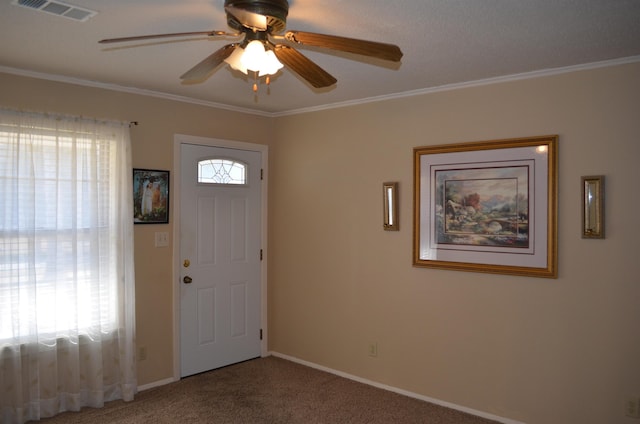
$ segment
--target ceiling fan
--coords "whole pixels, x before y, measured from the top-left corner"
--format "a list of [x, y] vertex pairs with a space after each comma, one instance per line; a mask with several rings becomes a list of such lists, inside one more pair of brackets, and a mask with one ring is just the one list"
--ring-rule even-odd
[[[297, 74], [315, 88], [329, 87], [337, 82], [335, 78], [297, 50], [294, 46], [310, 46], [357, 54], [384, 60], [399, 62], [403, 54], [398, 46], [390, 44], [294, 30], [285, 30], [289, 6], [288, 0], [225, 0], [224, 5], [228, 26], [236, 32], [216, 31], [206, 31], [159, 34], [103, 39], [99, 43], [115, 43], [169, 37], [201, 36], [216, 37], [222, 36], [243, 37], [240, 41], [223, 46], [189, 70], [180, 77], [185, 83], [199, 83], [207, 79], [220, 64], [227, 62], [232, 68], [248, 74], [247, 70], [253, 71], [256, 79], [264, 75], [268, 78], [284, 65]], [[272, 65], [265, 68], [245, 63], [245, 55], [253, 46], [262, 47], [262, 54], [271, 57], [267, 61]], [[258, 89], [255, 83], [254, 91]], [[277, 60], [273, 63], [274, 55]]]

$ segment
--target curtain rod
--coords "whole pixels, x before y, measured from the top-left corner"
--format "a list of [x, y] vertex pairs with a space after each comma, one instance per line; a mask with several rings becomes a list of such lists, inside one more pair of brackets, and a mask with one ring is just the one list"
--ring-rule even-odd
[[129, 123], [129, 127], [136, 126], [140, 125], [139, 124], [139, 122], [137, 121], [130, 121]]

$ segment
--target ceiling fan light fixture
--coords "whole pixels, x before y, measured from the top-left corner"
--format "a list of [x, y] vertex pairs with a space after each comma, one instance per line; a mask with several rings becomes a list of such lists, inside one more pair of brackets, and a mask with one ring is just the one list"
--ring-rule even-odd
[[247, 69], [253, 71], [258, 71], [261, 69], [266, 58], [266, 54], [264, 46], [262, 42], [258, 40], [253, 40], [245, 47], [244, 52], [241, 58], [242, 65]]
[[225, 61], [233, 69], [246, 74], [250, 71], [257, 72], [259, 77], [276, 74], [284, 66], [278, 60], [272, 50], [266, 50], [262, 41], [258, 40], [252, 40], [244, 49], [238, 46], [234, 51]]
[[276, 74], [276, 73], [285, 66], [280, 62], [279, 62], [272, 50], [268, 50], [265, 54], [265, 58], [264, 62], [263, 67], [259, 72], [259, 76], [272, 75]]
[[247, 68], [243, 64], [241, 59], [244, 53], [244, 49], [239, 46], [234, 49], [231, 55], [224, 60], [232, 69], [239, 71], [245, 74], [248, 74]]

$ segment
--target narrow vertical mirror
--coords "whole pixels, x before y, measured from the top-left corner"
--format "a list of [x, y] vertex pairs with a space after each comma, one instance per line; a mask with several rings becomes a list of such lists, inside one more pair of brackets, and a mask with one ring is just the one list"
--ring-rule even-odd
[[391, 231], [399, 231], [398, 212], [398, 182], [387, 182], [383, 184], [383, 213], [384, 219], [383, 224], [384, 230]]
[[583, 201], [582, 216], [582, 238], [604, 238], [604, 176], [589, 176], [581, 178], [582, 186], [582, 197]]

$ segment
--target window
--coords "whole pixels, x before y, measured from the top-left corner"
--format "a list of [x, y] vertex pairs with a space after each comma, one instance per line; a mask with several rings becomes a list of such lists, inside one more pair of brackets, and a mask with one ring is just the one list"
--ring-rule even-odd
[[133, 266], [133, 211], [130, 143], [127, 123], [103, 122], [89, 119], [12, 111], [0, 108], [0, 357], [2, 364], [0, 391], [3, 395], [2, 414], [7, 422], [23, 422], [48, 417], [67, 410], [79, 410], [82, 406], [100, 407], [107, 401], [117, 399], [132, 400], [136, 390], [135, 337], [135, 292]]
[[199, 161], [198, 166], [198, 183], [213, 184], [246, 185], [247, 181], [247, 168], [246, 164], [235, 160], [222, 158], [214, 158]]
[[57, 128], [35, 125], [26, 127], [4, 123], [0, 128], [0, 191], [2, 198], [0, 213], [0, 343], [24, 343], [47, 337], [52, 339], [77, 334], [109, 333], [118, 327], [118, 271], [117, 267], [118, 209], [122, 202], [117, 198], [120, 179], [118, 175], [120, 146], [109, 133], [81, 128], [74, 130], [65, 128], [60, 121], [54, 122]]

